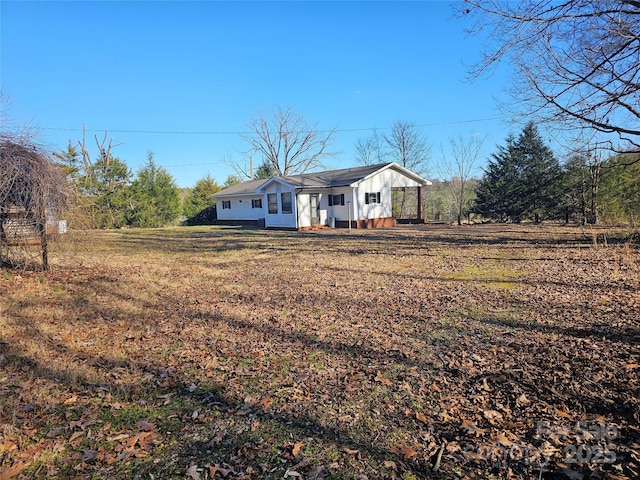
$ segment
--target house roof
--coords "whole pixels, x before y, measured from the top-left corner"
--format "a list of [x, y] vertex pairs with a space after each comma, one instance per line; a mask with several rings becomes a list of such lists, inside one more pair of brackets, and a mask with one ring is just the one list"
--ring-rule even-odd
[[249, 195], [260, 193], [271, 182], [281, 182], [298, 189], [319, 188], [330, 188], [352, 186], [385, 169], [392, 168], [399, 171], [422, 184], [427, 186], [431, 183], [418, 175], [402, 167], [394, 162], [342, 169], [291, 176], [272, 177], [268, 179], [250, 180], [223, 190], [213, 195], [215, 197]]
[[256, 191], [269, 179], [257, 179], [243, 182], [232, 186], [222, 190], [212, 195], [212, 197], [225, 196], [244, 196], [249, 195], [256, 194]]

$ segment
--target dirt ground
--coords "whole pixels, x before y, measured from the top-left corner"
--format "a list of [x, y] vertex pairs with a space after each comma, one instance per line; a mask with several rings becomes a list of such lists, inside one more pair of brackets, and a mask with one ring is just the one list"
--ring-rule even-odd
[[563, 227], [552, 225], [426, 225], [374, 230], [291, 232], [215, 227], [80, 232], [67, 235], [53, 246], [51, 273], [0, 269], [0, 478], [383, 479], [526, 478], [640, 478], [640, 422], [638, 372], [640, 353], [640, 253], [636, 239], [622, 229]]

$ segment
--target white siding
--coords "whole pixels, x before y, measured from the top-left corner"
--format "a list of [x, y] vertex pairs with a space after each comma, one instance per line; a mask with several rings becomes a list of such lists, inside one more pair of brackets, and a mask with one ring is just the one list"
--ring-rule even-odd
[[310, 195], [318, 195], [319, 205], [319, 225], [328, 225], [328, 218], [332, 207], [329, 207], [328, 202], [328, 196], [332, 191], [328, 189], [319, 189], [317, 190], [307, 191], [297, 194], [297, 201], [298, 223], [299, 228], [312, 226], [311, 225]]
[[[355, 189], [355, 206], [354, 210], [358, 220], [378, 218], [392, 217], [391, 189], [401, 187], [419, 187], [419, 183], [392, 169], [386, 169], [369, 178], [361, 181]], [[380, 193], [380, 203], [368, 204], [365, 203], [365, 193]]]
[[[349, 221], [349, 214], [348, 209], [350, 204], [353, 211], [353, 189], [350, 187], [333, 188], [327, 193], [331, 195], [337, 195], [344, 194], [344, 205], [336, 205], [328, 206], [328, 195], [321, 204], [321, 211], [326, 205], [327, 213], [327, 217], [332, 217], [339, 221]], [[353, 213], [351, 219], [354, 220]]]
[[[285, 228], [297, 228], [297, 215], [296, 194], [295, 190], [287, 188], [285, 185], [277, 182], [273, 182], [266, 187], [264, 191], [264, 197], [263, 204], [266, 221], [266, 227]], [[282, 198], [281, 194], [285, 192], [291, 193], [291, 197], [292, 213], [282, 214]], [[277, 194], [278, 213], [272, 214], [268, 213], [268, 204], [267, 199], [269, 193], [273, 193]]]
[[299, 193], [296, 198], [297, 207], [298, 215], [298, 228], [311, 226], [311, 221], [310, 202], [309, 198], [310, 194], [303, 193]]
[[320, 207], [319, 214], [320, 219], [319, 221], [320, 225], [328, 225], [329, 220], [328, 219], [329, 215], [328, 214], [328, 196], [325, 192], [319, 196], [319, 203]]
[[[224, 197], [217, 199], [216, 205], [217, 219], [228, 221], [239, 220], [243, 221], [250, 220], [257, 220], [261, 218], [265, 218], [266, 207], [265, 200], [262, 195], [254, 195], [250, 196]], [[262, 199], [262, 208], [252, 208], [252, 199]], [[231, 201], [231, 209], [222, 209], [222, 201]]]

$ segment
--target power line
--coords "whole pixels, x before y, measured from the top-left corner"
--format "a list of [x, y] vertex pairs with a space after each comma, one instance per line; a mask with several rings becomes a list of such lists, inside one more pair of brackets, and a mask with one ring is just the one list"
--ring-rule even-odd
[[219, 161], [217, 162], [196, 163], [186, 164], [178, 164], [170, 165], [158, 164], [160, 165], [167, 168], [172, 167], [188, 167], [201, 166], [218, 165], [225, 164], [225, 162], [221, 162]]
[[[56, 131], [65, 131], [97, 133], [107, 132], [118, 133], [173, 135], [208, 135], [212, 136], [219, 135], [251, 135], [256, 132], [244, 131], [183, 131], [161, 130], [138, 130], [116, 129], [94, 129], [72, 128], [46, 127], [39, 127], [43, 130]], [[486, 118], [437, 122], [418, 124], [414, 126], [420, 128], [427, 127], [451, 125], [470, 123], [476, 123], [504, 119], [504, 117], [488, 117]], [[388, 130], [393, 127], [367, 127], [314, 130], [319, 133], [340, 132], [351, 132], [381, 130]]]
[[115, 129], [94, 129], [72, 128], [42, 127], [39, 127], [44, 130], [57, 131], [65, 131], [97, 133], [107, 132], [116, 133], [127, 133], [150, 134], [169, 134], [192, 135], [238, 135], [249, 134], [253, 132], [231, 131], [172, 131], [150, 130], [137, 130]]

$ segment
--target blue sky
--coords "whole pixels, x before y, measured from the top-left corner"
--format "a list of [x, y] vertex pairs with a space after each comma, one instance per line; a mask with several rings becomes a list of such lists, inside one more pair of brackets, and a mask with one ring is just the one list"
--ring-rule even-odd
[[247, 145], [236, 132], [246, 132], [251, 118], [278, 105], [291, 107], [319, 129], [338, 128], [332, 150], [339, 153], [325, 161], [330, 169], [355, 165], [355, 140], [371, 135], [374, 128], [383, 135], [396, 120], [415, 122], [433, 147], [431, 177], [437, 176], [435, 166], [441, 159], [441, 143], [447, 156], [450, 137], [486, 136], [482, 161], [511, 133], [519, 133], [521, 126], [511, 124], [495, 108], [495, 98], [501, 98], [508, 79], [501, 68], [492, 77], [467, 83], [465, 66], [481, 58], [482, 38], [465, 36], [463, 22], [453, 18], [451, 3], [432, 1], [398, 2], [18, 2], [0, 1], [1, 25], [1, 88], [6, 101], [3, 114], [16, 123], [39, 127], [41, 140], [52, 150], [63, 150], [69, 141], [77, 144], [84, 123], [94, 152], [93, 134], [103, 135], [106, 129], [116, 145], [112, 153], [137, 171], [152, 150], [156, 162], [172, 174], [180, 187], [189, 187], [208, 173], [222, 183], [232, 171], [226, 160], [248, 161]]

